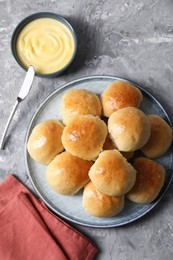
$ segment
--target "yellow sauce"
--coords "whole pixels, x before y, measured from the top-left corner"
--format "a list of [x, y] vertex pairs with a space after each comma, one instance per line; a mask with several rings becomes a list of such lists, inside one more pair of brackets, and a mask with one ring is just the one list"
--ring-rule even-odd
[[50, 18], [39, 18], [27, 24], [20, 32], [16, 42], [16, 48], [17, 54], [19, 58], [23, 65], [27, 68], [31, 65], [35, 68], [36, 73], [45, 74], [52, 73], [61, 69], [68, 64], [72, 57], [74, 52], [74, 41], [71, 33], [69, 29], [62, 23], [54, 19]]

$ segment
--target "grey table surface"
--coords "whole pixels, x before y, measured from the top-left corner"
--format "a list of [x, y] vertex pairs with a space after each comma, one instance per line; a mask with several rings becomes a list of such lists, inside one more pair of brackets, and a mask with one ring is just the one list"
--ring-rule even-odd
[[[16, 25], [25, 17], [35, 12], [46, 11], [55, 12], [65, 17], [72, 24], [76, 31], [78, 39], [78, 51], [76, 59], [69, 69], [62, 76], [52, 79], [35, 78], [30, 94], [19, 106], [7, 136], [5, 151], [0, 151], [0, 180], [2, 180], [11, 172], [17, 175], [21, 181], [34, 191], [32, 186], [27, 176], [23, 150], [26, 131], [33, 114], [41, 102], [53, 91], [65, 83], [80, 77], [92, 75], [109, 75], [122, 77], [134, 81], [155, 96], [165, 108], [173, 122], [173, 4], [173, 0], [149, 0], [145, 1], [139, 0], [83, 0], [79, 1], [71, 0], [24, 0], [0, 0], [0, 116], [0, 136], [2, 135], [5, 125], [22, 83], [25, 73], [17, 64], [11, 54], [10, 43], [11, 36]], [[114, 259], [125, 260], [158, 260], [173, 260], [173, 212], [172, 193], [173, 184], [169, 189], [161, 201], [149, 214], [137, 221], [125, 226], [107, 229], [100, 229], [84, 227], [77, 225], [72, 225], [91, 239], [99, 248], [99, 253], [95, 259], [104, 260]]]

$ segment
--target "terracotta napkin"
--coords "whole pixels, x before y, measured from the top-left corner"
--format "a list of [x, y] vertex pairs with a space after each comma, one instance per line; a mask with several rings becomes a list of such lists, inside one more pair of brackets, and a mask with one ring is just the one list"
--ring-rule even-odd
[[82, 260], [88, 260], [93, 259], [97, 251], [98, 251], [95, 245], [86, 237], [56, 216], [51, 212], [41, 200], [35, 198], [35, 196], [20, 182], [12, 175], [8, 175], [4, 181], [0, 183], [0, 259], [7, 260], [63, 260], [67, 259]]

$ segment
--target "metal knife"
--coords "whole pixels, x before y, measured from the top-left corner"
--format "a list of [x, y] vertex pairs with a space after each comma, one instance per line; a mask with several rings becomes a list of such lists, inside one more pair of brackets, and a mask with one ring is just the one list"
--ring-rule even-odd
[[27, 96], [32, 85], [33, 80], [35, 75], [35, 71], [33, 67], [31, 66], [30, 66], [25, 77], [24, 81], [20, 90], [16, 101], [12, 110], [9, 118], [7, 122], [6, 126], [4, 130], [0, 144], [0, 150], [3, 150], [4, 148], [6, 134], [8, 130], [10, 124], [14, 114], [20, 102]]

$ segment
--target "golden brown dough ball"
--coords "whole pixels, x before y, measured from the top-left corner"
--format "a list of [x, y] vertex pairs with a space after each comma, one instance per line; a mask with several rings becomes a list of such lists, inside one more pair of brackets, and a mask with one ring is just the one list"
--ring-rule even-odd
[[121, 80], [117, 80], [109, 84], [105, 90], [103, 92], [101, 96], [101, 101], [103, 109], [103, 115], [107, 117], [109, 117], [113, 112], [125, 107], [129, 107], [130, 106], [138, 108], [143, 98], [143, 96], [141, 92], [138, 88], [134, 86], [130, 83], [126, 81]]
[[92, 164], [92, 162], [90, 161], [84, 160], [74, 156], [65, 151], [55, 157], [52, 161], [48, 166], [46, 172], [46, 178], [49, 185], [58, 193], [64, 195], [72, 195], [78, 192], [89, 180], [88, 172]]
[[146, 144], [150, 136], [151, 128], [150, 122], [147, 116], [140, 110], [136, 108], [132, 107], [126, 107], [112, 113], [108, 121], [108, 130], [112, 139], [117, 147], [119, 151], [128, 152], [137, 150], [142, 147]]
[[96, 158], [99, 154], [101, 150], [107, 134], [107, 127], [106, 125], [100, 118], [89, 115], [79, 115], [76, 121], [76, 119], [72, 119], [70, 122], [64, 129], [62, 137], [62, 142], [66, 150], [73, 155], [83, 159], [90, 160], [92, 160]]
[[58, 120], [51, 119], [43, 122], [35, 126], [30, 135], [27, 144], [27, 148], [28, 152], [32, 158], [33, 159], [41, 164], [47, 165], [56, 155], [64, 150], [64, 148], [62, 144], [61, 138], [64, 127]]
[[77, 115], [81, 115], [79, 114], [86, 115], [91, 115], [98, 116], [100, 117], [102, 112], [102, 108], [100, 100], [96, 94], [90, 91], [83, 89], [71, 89], [73, 90], [69, 90], [63, 95], [62, 100], [62, 112], [63, 122], [66, 126], [70, 121], [70, 120], [74, 118]]
[[171, 127], [167, 124], [165, 120], [158, 115], [152, 114], [154, 115], [148, 115], [148, 118], [151, 124], [151, 134], [149, 139], [147, 143], [144, 147], [141, 148], [141, 150], [145, 155], [145, 156], [150, 158], [154, 158], [158, 157], [162, 155], [167, 151], [170, 146], [172, 142], [172, 131]]
[[95, 162], [92, 166], [89, 172], [89, 176], [92, 182], [97, 189], [101, 192], [110, 196], [120, 196], [128, 192], [133, 186], [135, 182], [136, 176], [136, 171], [132, 166], [122, 155], [119, 151], [115, 150], [107, 150], [100, 153], [99, 156]]
[[119, 213], [121, 212], [124, 207], [124, 196], [114, 197], [116, 196], [109, 196], [102, 193], [98, 191], [92, 183], [93, 182], [89, 182], [85, 187], [84, 189], [83, 198], [83, 207], [88, 214], [98, 217], [110, 217], [114, 216]]
[[[103, 146], [103, 150], [112, 150], [117, 149], [116, 145], [115, 144], [110, 137], [109, 133], [106, 138], [105, 142]], [[134, 153], [135, 152], [121, 152], [122, 155], [128, 160], [129, 160], [133, 157]]]
[[147, 158], [141, 157], [135, 159], [132, 165], [133, 165], [137, 172], [136, 177], [136, 182], [132, 189], [126, 194], [127, 198], [132, 201], [138, 203], [149, 203], [153, 201], [158, 195], [164, 183], [165, 177], [165, 170], [163, 166], [152, 160]]

